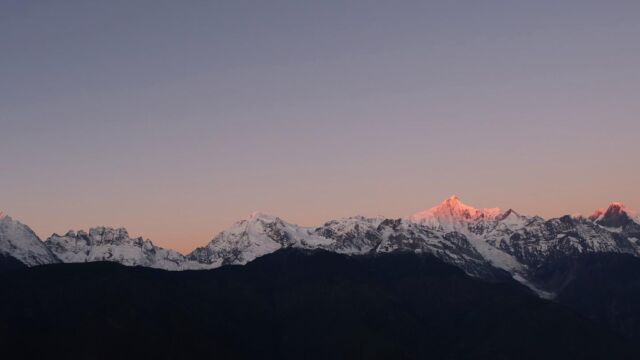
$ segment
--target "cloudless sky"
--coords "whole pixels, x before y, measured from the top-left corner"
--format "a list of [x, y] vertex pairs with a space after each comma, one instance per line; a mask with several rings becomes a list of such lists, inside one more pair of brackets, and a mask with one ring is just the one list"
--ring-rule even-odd
[[101, 225], [128, 227], [131, 234], [152, 239], [156, 244], [186, 252], [209, 241], [215, 234], [258, 209], [303, 225], [318, 225], [329, 219], [359, 214], [402, 217], [434, 205], [455, 192], [464, 202], [480, 207], [511, 207], [522, 213], [549, 217], [572, 213], [587, 213], [616, 200], [640, 210], [640, 1], [555, 0], [551, 1], [140, 1], [41, 1], [5, 0], [0, 3], [0, 209], [27, 224], [42, 236]]

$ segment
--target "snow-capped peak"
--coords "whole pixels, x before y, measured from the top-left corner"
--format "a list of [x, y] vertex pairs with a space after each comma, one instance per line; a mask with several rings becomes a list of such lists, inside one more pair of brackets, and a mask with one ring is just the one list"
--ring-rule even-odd
[[511, 209], [510, 209], [503, 213], [502, 213], [496, 217], [496, 220], [502, 221], [510, 219], [516, 219], [524, 217], [518, 213], [515, 210]]
[[629, 209], [621, 202], [613, 202], [606, 208], [602, 208], [595, 211], [589, 218], [591, 220], [602, 226], [615, 228], [623, 226], [632, 221], [639, 223], [640, 219], [635, 212]]
[[425, 223], [436, 227], [439, 225], [446, 229], [456, 229], [459, 224], [483, 219], [486, 220], [494, 220], [503, 212], [498, 208], [483, 208], [479, 209], [465, 204], [454, 194], [437, 206], [412, 215], [409, 219], [415, 222]]
[[0, 218], [0, 254], [8, 255], [30, 266], [45, 264], [55, 263], [59, 261], [52, 252], [48, 250], [32, 229], [18, 221], [14, 220], [9, 216], [3, 214]]
[[335, 241], [311, 233], [313, 229], [291, 224], [276, 216], [256, 212], [251, 215], [249, 219], [237, 222], [230, 228], [220, 233], [206, 246], [195, 249], [187, 258], [197, 262], [214, 266], [230, 264], [244, 264], [258, 257], [286, 247], [311, 248], [326, 246]]
[[521, 215], [514, 210], [510, 209], [505, 212], [497, 216], [495, 219], [498, 223], [503, 225], [512, 230], [520, 229], [525, 227], [532, 219], [526, 216]]
[[617, 213], [626, 212], [626, 206], [621, 202], [611, 202], [608, 207], [604, 208], [600, 208], [594, 211], [589, 218], [593, 220], [597, 220], [605, 215], [605, 213], [613, 214]]
[[277, 216], [265, 213], [258, 211], [257, 211], [250, 213], [249, 220], [259, 220], [268, 221], [266, 222], [274, 221], [279, 219]]
[[260, 212], [253, 212], [247, 217], [236, 222], [224, 232], [233, 233], [241, 233], [249, 231], [252, 232], [262, 232], [266, 228], [289, 228], [296, 225], [291, 225], [278, 216]]

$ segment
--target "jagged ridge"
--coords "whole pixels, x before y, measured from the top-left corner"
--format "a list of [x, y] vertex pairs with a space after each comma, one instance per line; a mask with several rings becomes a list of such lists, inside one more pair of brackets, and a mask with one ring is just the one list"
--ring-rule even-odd
[[547, 297], [554, 289], [539, 281], [534, 275], [538, 269], [560, 258], [599, 252], [640, 255], [640, 225], [636, 215], [619, 203], [614, 203], [587, 218], [567, 216], [549, 220], [522, 215], [514, 210], [477, 209], [462, 203], [457, 196], [452, 196], [439, 205], [404, 219], [394, 219], [353, 217], [330, 221], [316, 228], [303, 227], [291, 224], [275, 216], [257, 213], [222, 232], [206, 245], [185, 256], [175, 251], [163, 249], [142, 238], [130, 238], [126, 230], [101, 227], [79, 232], [70, 232], [62, 236], [54, 234], [43, 244], [28, 227], [5, 218], [0, 229], [0, 252], [14, 257], [30, 266], [60, 261], [65, 262], [113, 261], [128, 265], [153, 267], [171, 270], [204, 269], [233, 264], [244, 264], [256, 258], [283, 248], [321, 249], [349, 255], [382, 254], [397, 251], [406, 251], [431, 254], [462, 269], [470, 275], [490, 279], [499, 278], [507, 273]]

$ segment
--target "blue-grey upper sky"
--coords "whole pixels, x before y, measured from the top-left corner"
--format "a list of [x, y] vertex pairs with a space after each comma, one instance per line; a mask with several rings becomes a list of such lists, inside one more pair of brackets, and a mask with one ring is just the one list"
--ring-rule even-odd
[[0, 209], [32, 226], [41, 235], [97, 225], [122, 226], [161, 245], [185, 251], [207, 242], [216, 232], [256, 210], [278, 214], [289, 221], [312, 225], [337, 217], [357, 214], [404, 216], [433, 205], [454, 192], [471, 205], [513, 207], [523, 213], [550, 216], [589, 211], [617, 200], [640, 210], [640, 176], [638, 140], [640, 133], [640, 1], [165, 1], [4, 1], [0, 2]]

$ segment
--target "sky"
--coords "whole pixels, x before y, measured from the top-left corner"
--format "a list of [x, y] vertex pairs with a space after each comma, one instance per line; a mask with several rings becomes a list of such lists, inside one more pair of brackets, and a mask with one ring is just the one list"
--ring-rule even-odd
[[511, 208], [525, 214], [549, 217], [580, 213], [587, 214], [616, 200], [640, 211], [640, 45], [640, 1], [541, 0], [537, 1], [162, 1], [47, 1], [7, 0], [0, 2], [0, 209], [33, 228], [40, 237], [101, 225], [128, 228], [131, 235], [148, 237], [157, 245], [187, 252], [210, 241], [216, 233], [259, 210], [302, 225], [318, 225], [330, 219], [354, 215], [403, 217], [435, 205], [454, 193], [473, 206]]

